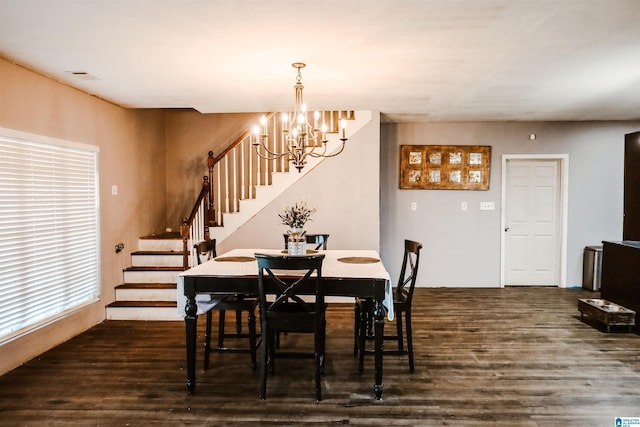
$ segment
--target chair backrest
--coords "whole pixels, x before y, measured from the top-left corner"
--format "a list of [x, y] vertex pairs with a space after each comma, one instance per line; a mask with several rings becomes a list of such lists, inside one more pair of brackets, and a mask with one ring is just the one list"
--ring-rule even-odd
[[[291, 305], [295, 306], [295, 310], [302, 313], [315, 314], [324, 310], [324, 294], [322, 288], [322, 265], [325, 255], [319, 254], [300, 256], [255, 254], [258, 265], [258, 280], [260, 309], [262, 321], [267, 321], [280, 311], [291, 312]], [[315, 295], [315, 303], [306, 302], [300, 295]], [[266, 304], [266, 294], [274, 294], [275, 298], [272, 303]], [[291, 325], [294, 330], [296, 325]], [[304, 328], [304, 324], [299, 326]]]
[[[315, 245], [313, 247], [314, 250], [321, 250], [319, 249], [327, 250], [327, 242], [330, 234], [305, 234], [307, 244]], [[288, 249], [288, 240], [289, 234], [283, 234], [285, 246], [285, 249]]]
[[200, 264], [205, 261], [215, 258], [217, 256], [216, 249], [216, 239], [212, 239], [210, 240], [206, 240], [195, 244], [194, 247], [196, 249], [197, 263]]
[[397, 300], [406, 302], [410, 306], [417, 277], [420, 257], [420, 252], [422, 248], [422, 244], [418, 242], [409, 240], [405, 240], [404, 247], [404, 253], [400, 276], [395, 291]]

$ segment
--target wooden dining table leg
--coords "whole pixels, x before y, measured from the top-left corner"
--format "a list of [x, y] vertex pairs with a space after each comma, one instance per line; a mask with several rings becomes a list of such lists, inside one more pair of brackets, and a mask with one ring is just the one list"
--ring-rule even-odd
[[376, 300], [373, 312], [374, 322], [375, 348], [375, 358], [374, 363], [375, 375], [374, 392], [376, 400], [380, 400], [382, 395], [383, 387], [382, 377], [383, 373], [383, 352], [384, 332], [384, 328], [386, 311], [381, 300]]
[[187, 302], [185, 308], [186, 315], [185, 318], [186, 343], [187, 369], [187, 381], [186, 381], [188, 392], [193, 393], [195, 388], [196, 380], [196, 370], [195, 366], [196, 362], [196, 342], [197, 310], [197, 306], [195, 300], [195, 296], [187, 296]]

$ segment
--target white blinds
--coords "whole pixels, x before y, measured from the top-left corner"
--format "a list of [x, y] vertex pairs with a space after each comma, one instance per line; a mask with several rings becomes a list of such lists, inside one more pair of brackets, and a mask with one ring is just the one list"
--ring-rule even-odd
[[0, 135], [0, 342], [37, 325], [49, 321], [72, 308], [98, 298], [100, 290], [99, 246], [99, 210], [97, 160], [97, 149], [35, 142]]

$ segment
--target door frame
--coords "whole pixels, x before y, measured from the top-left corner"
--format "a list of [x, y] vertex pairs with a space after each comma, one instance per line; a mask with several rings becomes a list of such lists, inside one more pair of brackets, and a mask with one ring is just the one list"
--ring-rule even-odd
[[506, 258], [505, 254], [506, 244], [506, 237], [504, 232], [506, 225], [506, 211], [507, 163], [511, 160], [542, 160], [557, 161], [559, 166], [559, 189], [560, 195], [559, 212], [560, 244], [559, 281], [558, 288], [566, 288], [567, 278], [567, 232], [568, 212], [569, 158], [569, 154], [503, 154], [502, 159], [501, 210], [501, 229], [500, 282], [500, 287], [504, 289], [506, 282]]

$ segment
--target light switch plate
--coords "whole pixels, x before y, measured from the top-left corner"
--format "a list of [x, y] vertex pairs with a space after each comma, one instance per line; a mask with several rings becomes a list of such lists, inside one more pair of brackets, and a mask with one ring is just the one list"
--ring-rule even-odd
[[493, 210], [495, 209], [495, 205], [494, 202], [481, 202], [480, 205], [480, 210]]

